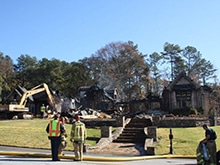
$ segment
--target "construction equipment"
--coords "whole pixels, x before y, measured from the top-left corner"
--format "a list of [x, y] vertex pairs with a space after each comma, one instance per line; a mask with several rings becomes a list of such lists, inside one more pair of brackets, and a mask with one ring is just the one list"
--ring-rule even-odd
[[29, 112], [29, 108], [27, 107], [26, 106], [29, 96], [30, 97], [41, 92], [43, 92], [45, 91], [48, 96], [49, 104], [52, 106], [50, 107], [55, 107], [55, 102], [53, 97], [47, 85], [48, 84], [43, 83], [29, 90], [25, 91], [21, 97], [20, 101], [18, 103], [16, 102], [12, 102], [9, 104], [0, 104], [0, 112], [7, 112], [4, 114], [8, 114], [10, 113], [12, 114], [27, 113]]

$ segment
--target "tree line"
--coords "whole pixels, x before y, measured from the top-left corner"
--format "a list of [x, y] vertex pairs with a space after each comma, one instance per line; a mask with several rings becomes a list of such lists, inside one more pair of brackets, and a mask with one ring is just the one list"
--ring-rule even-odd
[[[55, 58], [51, 59], [44, 58], [40, 60], [27, 54], [23, 55], [20, 55], [14, 64], [9, 55], [0, 54], [0, 63], [1, 67], [0, 72], [0, 91], [1, 99], [7, 96], [9, 92], [19, 85], [28, 89], [30, 89], [42, 83], [46, 83], [52, 90], [61, 92], [60, 93], [64, 96], [74, 97], [78, 95], [78, 91], [79, 87], [84, 86], [98, 85], [100, 88], [111, 89], [117, 88], [121, 97], [124, 101], [128, 100], [145, 98], [150, 93], [157, 95], [161, 94], [163, 88], [179, 74], [184, 71], [189, 76], [198, 83], [203, 85], [207, 84], [207, 80], [217, 78], [215, 74], [216, 70], [211, 62], [203, 58], [201, 53], [194, 46], [189, 46], [182, 48], [178, 45], [169, 43], [165, 43], [163, 47], [163, 52], [154, 52], [151, 54], [144, 54], [138, 50], [138, 45], [133, 43], [131, 40], [127, 42], [113, 42], [106, 45], [98, 50], [89, 57], [83, 58], [76, 62], [66, 62]], [[215, 84], [208, 84], [213, 86]]]

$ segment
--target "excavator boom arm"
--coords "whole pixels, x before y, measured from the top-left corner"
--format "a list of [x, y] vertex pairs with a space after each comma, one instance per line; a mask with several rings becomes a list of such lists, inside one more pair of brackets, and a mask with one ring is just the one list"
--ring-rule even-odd
[[52, 106], [54, 107], [55, 106], [55, 102], [52, 95], [51, 94], [51, 93], [47, 85], [48, 84], [42, 83], [44, 84], [41, 84], [35, 87], [30, 90], [26, 91], [22, 96], [21, 101], [20, 99], [19, 105], [22, 106], [22, 105], [25, 106], [27, 101], [27, 99], [28, 97], [44, 91], [47, 93], [49, 100], [49, 101], [51, 105]]

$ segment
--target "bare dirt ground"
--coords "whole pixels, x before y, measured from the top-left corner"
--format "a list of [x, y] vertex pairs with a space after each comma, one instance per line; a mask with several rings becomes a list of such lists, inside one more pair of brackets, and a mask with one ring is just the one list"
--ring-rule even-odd
[[86, 151], [89, 153], [93, 153], [109, 155], [127, 156], [141, 156], [145, 155], [145, 152], [143, 147], [137, 144], [131, 143], [109, 143], [108, 145], [100, 149], [90, 149]]

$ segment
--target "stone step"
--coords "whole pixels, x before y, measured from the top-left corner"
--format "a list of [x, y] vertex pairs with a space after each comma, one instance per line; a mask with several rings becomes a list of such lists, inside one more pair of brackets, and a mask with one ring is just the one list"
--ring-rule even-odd
[[118, 138], [113, 141], [114, 142], [116, 142], [121, 143], [119, 142], [128, 143], [143, 143], [145, 139], [144, 127], [151, 125], [150, 120], [131, 119], [131, 121], [127, 124]]
[[124, 130], [134, 130], [139, 131], [145, 129], [143, 128], [131, 127], [125, 127]]
[[138, 123], [130, 123], [125, 126], [132, 127], [139, 127], [144, 128], [142, 127], [149, 126], [145, 123], [140, 123], [142, 122]]
[[134, 132], [122, 132], [120, 136], [135, 136], [137, 134]]
[[129, 133], [127, 132], [131, 133], [135, 133], [142, 132], [144, 131], [143, 127], [142, 129], [135, 128], [137, 129], [131, 128], [124, 128], [123, 132]]
[[129, 135], [131, 136], [127, 135], [125, 136], [121, 135], [118, 139], [135, 139], [136, 136], [134, 135]]
[[135, 140], [131, 139], [117, 139], [112, 142], [116, 143], [135, 143]]

